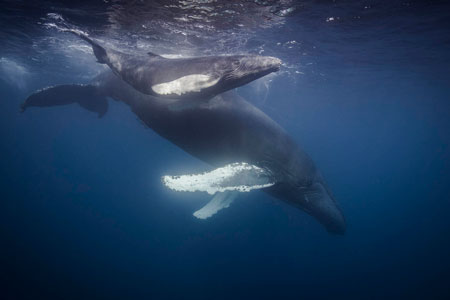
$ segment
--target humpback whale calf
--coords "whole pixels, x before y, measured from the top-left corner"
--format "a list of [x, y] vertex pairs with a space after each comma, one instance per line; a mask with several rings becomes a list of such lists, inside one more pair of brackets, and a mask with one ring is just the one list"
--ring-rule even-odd
[[60, 29], [74, 34], [87, 42], [91, 45], [98, 62], [109, 66], [111, 70], [126, 82], [142, 93], [155, 96], [176, 99], [208, 99], [216, 95], [248, 83], [272, 72], [278, 71], [282, 61], [276, 57], [249, 55], [215, 56], [169, 59], [150, 52], [144, 55], [133, 55], [102, 47], [99, 43], [80, 30], [74, 29]]
[[125, 102], [142, 121], [160, 135], [195, 157], [211, 165], [215, 170], [202, 174], [163, 177], [163, 183], [173, 189], [181, 191], [205, 191], [215, 195], [209, 204], [193, 214], [199, 218], [207, 218], [221, 209], [228, 207], [239, 192], [246, 192], [256, 188], [261, 190], [306, 212], [318, 220], [330, 233], [343, 234], [346, 228], [345, 218], [320, 173], [309, 156], [301, 150], [281, 126], [260, 110], [232, 91], [218, 95], [208, 100], [196, 101], [191, 105], [182, 105], [185, 101], [156, 98], [139, 92], [127, 84], [113, 73], [109, 71], [100, 75], [89, 85], [63, 85], [40, 90], [28, 97], [22, 105], [22, 111], [34, 106], [51, 106], [75, 103], [102, 116], [107, 110], [106, 97]]

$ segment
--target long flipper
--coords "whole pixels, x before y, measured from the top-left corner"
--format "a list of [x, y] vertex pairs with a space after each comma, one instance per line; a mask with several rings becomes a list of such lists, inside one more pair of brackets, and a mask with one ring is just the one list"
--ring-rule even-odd
[[209, 172], [200, 174], [176, 176], [163, 176], [162, 180], [165, 185], [171, 189], [177, 191], [193, 192], [198, 191], [206, 192], [210, 194], [215, 194], [211, 201], [202, 208], [194, 213], [194, 216], [200, 219], [205, 219], [210, 217], [215, 214], [220, 210], [229, 207], [238, 194], [238, 192], [248, 192], [252, 190], [265, 188], [274, 185], [275, 181], [271, 174], [268, 170], [252, 165], [245, 163], [233, 163]]
[[260, 189], [272, 186], [275, 182], [270, 172], [262, 168], [245, 163], [233, 163], [209, 172], [198, 174], [175, 176], [163, 176], [162, 180], [165, 185], [171, 189], [178, 191], [192, 192], [199, 191], [206, 192], [210, 194], [214, 194], [217, 192], [233, 191], [246, 192], [256, 189]]
[[62, 85], [46, 88], [34, 93], [23, 102], [21, 106], [21, 111], [24, 112], [29, 107], [48, 107], [66, 105], [74, 103], [78, 103], [82, 107], [90, 111], [97, 113], [100, 118], [108, 111], [108, 103], [106, 97], [98, 93], [96, 85], [81, 85], [73, 84], [71, 85]]
[[202, 219], [206, 219], [212, 216], [217, 213], [220, 209], [228, 208], [237, 196], [239, 192], [224, 192], [220, 193], [216, 193], [210, 202], [209, 202], [203, 207], [199, 210], [195, 212], [194, 213], [193, 215], [197, 218]]

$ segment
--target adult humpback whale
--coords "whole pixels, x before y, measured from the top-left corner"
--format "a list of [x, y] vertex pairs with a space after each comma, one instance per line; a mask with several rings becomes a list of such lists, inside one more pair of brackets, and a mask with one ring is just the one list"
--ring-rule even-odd
[[224, 92], [243, 85], [279, 69], [282, 61], [277, 58], [267, 56], [245, 55], [223, 56], [212, 56], [189, 58], [168, 59], [153, 53], [142, 55], [128, 54], [103, 47], [96, 41], [79, 29], [59, 29], [73, 33], [90, 44], [99, 63], [106, 64], [120, 77], [126, 82], [142, 93], [155, 96], [176, 99], [198, 99], [203, 98], [207, 99]]
[[[218, 193], [209, 204], [194, 214], [200, 218], [208, 217], [221, 208], [227, 207], [233, 199], [235, 190], [245, 190], [249, 182], [256, 182], [261, 189], [271, 195], [303, 210], [317, 219], [331, 233], [343, 234], [346, 227], [344, 217], [316, 167], [308, 155], [301, 150], [280, 126], [260, 110], [234, 93], [229, 92], [215, 97], [207, 101], [195, 101], [188, 105], [183, 105], [186, 101], [177, 101], [152, 97], [141, 93], [132, 88], [112, 73], [108, 72], [101, 75], [90, 85], [65, 85], [47, 88], [31, 95], [22, 105], [22, 111], [33, 106], [53, 106], [75, 102], [88, 109], [102, 115], [107, 111], [106, 97], [125, 102], [142, 121], [159, 134], [192, 155], [218, 168], [216, 173], [227, 174], [225, 182], [212, 182], [218, 185], [220, 191], [225, 191], [231, 186], [236, 186], [236, 181], [243, 180], [241, 186], [224, 193]], [[194, 182], [200, 182], [204, 177], [194, 177]], [[176, 180], [184, 177], [169, 177], [165, 181], [172, 179]]]

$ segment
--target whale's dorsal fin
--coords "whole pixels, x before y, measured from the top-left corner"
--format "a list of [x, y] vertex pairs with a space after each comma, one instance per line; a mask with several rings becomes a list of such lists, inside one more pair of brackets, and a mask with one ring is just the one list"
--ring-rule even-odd
[[151, 52], [147, 52], [147, 56], [148, 55], [153, 58], [163, 58], [163, 57], [155, 53]]

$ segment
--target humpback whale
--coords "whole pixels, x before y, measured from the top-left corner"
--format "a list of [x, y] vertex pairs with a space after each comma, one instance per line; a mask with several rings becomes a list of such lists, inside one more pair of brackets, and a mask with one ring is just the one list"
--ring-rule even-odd
[[282, 61], [275, 57], [251, 55], [213, 56], [186, 58], [169, 59], [150, 52], [144, 55], [128, 54], [101, 46], [99, 42], [91, 38], [85, 33], [76, 29], [60, 29], [74, 34], [87, 42], [91, 45], [98, 62], [109, 66], [113, 72], [137, 90], [145, 94], [161, 97], [176, 99], [207, 99], [224, 92], [236, 88], [275, 71], [279, 70]]
[[232, 91], [215, 96], [208, 100], [194, 101], [188, 105], [184, 105], [185, 101], [157, 98], [141, 93], [127, 84], [113, 73], [108, 71], [100, 75], [89, 85], [65, 85], [47, 88], [36, 92], [26, 99], [21, 107], [22, 111], [34, 106], [51, 106], [75, 103], [102, 116], [107, 111], [106, 97], [128, 104], [132, 111], [147, 125], [160, 135], [190, 154], [211, 165], [215, 170], [203, 174], [174, 176], [164, 176], [162, 181], [167, 186], [179, 191], [200, 190], [215, 194], [211, 202], [193, 214], [199, 218], [207, 218], [221, 209], [228, 207], [239, 192], [247, 192], [255, 188], [261, 190], [306, 212], [318, 220], [330, 233], [343, 234], [346, 228], [344, 216], [319, 171], [311, 159], [293, 140], [282, 127], [260, 110]]

